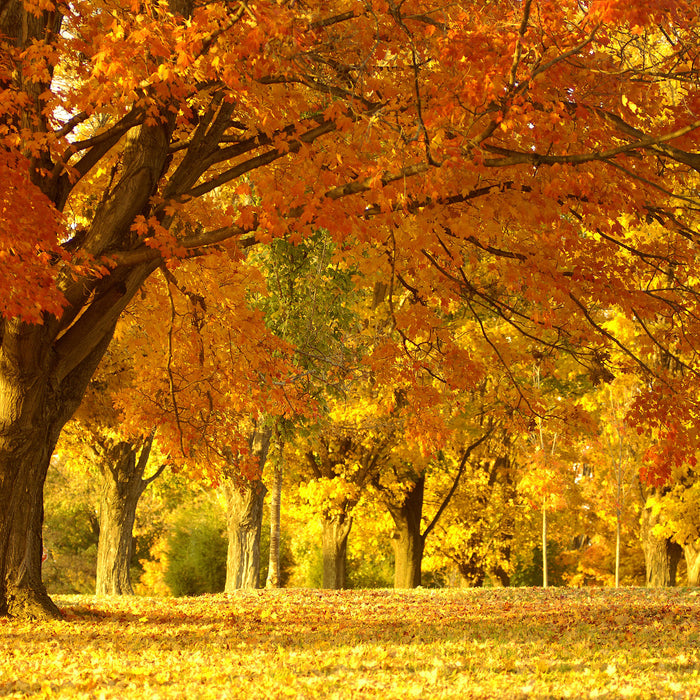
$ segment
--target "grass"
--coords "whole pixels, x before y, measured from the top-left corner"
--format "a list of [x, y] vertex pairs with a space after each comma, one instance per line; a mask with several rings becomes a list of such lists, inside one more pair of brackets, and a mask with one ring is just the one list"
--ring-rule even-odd
[[278, 590], [175, 599], [57, 596], [65, 621], [36, 623], [0, 620], [0, 698], [247, 698], [401, 698], [554, 698], [567, 697], [700, 698], [700, 595], [692, 589], [649, 590], [643, 589], [483, 589], [479, 590], [347, 591]]

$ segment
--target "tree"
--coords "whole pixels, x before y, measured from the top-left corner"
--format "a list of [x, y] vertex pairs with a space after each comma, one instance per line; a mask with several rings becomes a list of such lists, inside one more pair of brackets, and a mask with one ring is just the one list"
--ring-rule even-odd
[[[347, 255], [385, 272], [390, 289], [405, 288], [418, 302], [397, 316], [411, 361], [423, 363], [433, 335], [432, 354], [444, 351], [432, 311], [459, 297], [504, 316], [517, 332], [573, 353], [590, 366], [600, 359], [599, 349], [618, 340], [604, 326], [606, 309], [614, 304], [641, 321], [662, 314], [674, 316], [676, 326], [648, 339], [672, 349], [696, 336], [694, 180], [697, 176], [697, 16], [692, 2], [628, 4], [563, 2], [554, 8], [535, 2], [484, 4], [465, 12], [459, 4], [375, 2], [243, 3], [144, 2], [138, 8], [113, 0], [97, 8], [86, 0], [54, 4], [6, 0], [0, 7], [2, 110], [2, 276], [9, 293], [2, 295], [0, 343], [0, 614], [59, 615], [41, 584], [42, 485], [59, 432], [78, 405], [125, 307], [155, 270], [178, 257], [237, 256], [248, 243], [286, 235], [296, 240], [320, 225], [328, 229]], [[685, 397], [694, 391], [690, 373], [657, 385], [652, 393], [668, 394], [668, 383]], [[660, 291], [654, 282], [658, 265], [674, 267], [674, 282]], [[694, 417], [691, 401], [675, 400], [670, 416], [677, 421]], [[537, 309], [523, 317], [513, 300], [518, 290]], [[212, 206], [213, 191], [226, 192], [231, 207]], [[627, 368], [650, 371], [628, 353]], [[506, 281], [495, 297], [490, 291], [494, 278]], [[649, 217], [654, 234], [639, 225]]]
[[321, 424], [320, 434], [313, 436], [308, 447], [304, 447], [304, 458], [312, 477], [302, 488], [302, 496], [320, 518], [322, 527], [321, 540], [323, 563], [323, 588], [334, 589], [345, 589], [346, 575], [347, 541], [353, 524], [353, 512], [378, 465], [384, 447], [380, 437], [376, 444], [369, 437], [369, 445], [365, 442], [372, 430], [366, 426]]
[[586, 499], [601, 521], [601, 529], [610, 529], [609, 538], [615, 542], [607, 544], [613, 553], [614, 581], [616, 588], [621, 584], [622, 547], [629, 538], [631, 528], [634, 538], [638, 538], [639, 503], [640, 497], [640, 461], [644, 451], [645, 434], [639, 435], [627, 418], [635, 396], [641, 392], [636, 378], [629, 376], [622, 376], [609, 383], [594, 388], [580, 401], [596, 415], [599, 425], [595, 434], [582, 436], [581, 465], [581, 476]]
[[101, 595], [132, 595], [134, 591], [131, 579], [133, 544], [133, 531], [138, 503], [147, 486], [161, 475], [168, 462], [164, 460], [146, 476], [156, 430], [145, 433], [129, 431], [127, 416], [113, 404], [115, 397], [121, 389], [133, 394], [134, 373], [130, 358], [123, 347], [115, 344], [90, 384], [79, 409], [63, 435], [59, 447], [63, 459], [76, 458], [80, 461], [93, 464], [98, 474], [99, 494], [98, 515], [99, 531], [96, 572], [96, 594]]
[[394, 522], [395, 528], [392, 536], [395, 556], [394, 587], [399, 589], [420, 587], [422, 579], [422, 563], [426, 540], [438, 524], [456, 492], [472, 454], [490, 435], [492, 428], [485, 427], [483, 434], [468, 445], [459, 448], [456, 470], [451, 474], [445, 491], [437, 497], [438, 506], [424, 529], [423, 525], [426, 476], [430, 467], [444, 470], [447, 460], [439, 455], [431, 455], [432, 459], [419, 461], [416, 457], [410, 462], [401, 461], [395, 454], [389, 467], [374, 475], [373, 485], [382, 494], [382, 499]]
[[503, 586], [510, 585], [516, 547], [516, 534], [522, 535], [528, 524], [523, 516], [525, 503], [518, 493], [518, 469], [513, 459], [513, 450], [507, 434], [490, 440], [480, 458], [469, 460], [453, 500], [453, 504], [435, 531], [430, 548], [431, 552], [446, 557], [456, 565], [462, 584], [471, 587], [479, 587], [492, 580]]
[[100, 524], [96, 578], [96, 591], [97, 595], [114, 594], [134, 594], [130, 571], [133, 548], [133, 530], [138, 500], [149, 484], [161, 474], [166, 465], [161, 465], [150, 477], [144, 478], [153, 440], [153, 434], [136, 442], [120, 442], [112, 446], [100, 445], [104, 451], [98, 463], [102, 477], [99, 520]]

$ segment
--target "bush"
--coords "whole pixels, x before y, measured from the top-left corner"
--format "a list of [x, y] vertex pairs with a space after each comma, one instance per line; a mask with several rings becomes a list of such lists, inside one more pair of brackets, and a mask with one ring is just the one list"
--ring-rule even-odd
[[167, 569], [165, 573], [165, 581], [175, 596], [198, 595], [206, 593], [222, 592], [225, 586], [226, 570], [227, 542], [225, 528], [221, 514], [209, 505], [198, 508], [183, 510], [175, 520], [173, 531], [167, 538]]
[[[531, 551], [529, 561], [518, 561], [511, 577], [511, 586], [540, 587], [543, 583], [543, 562], [541, 546], [537, 546]], [[562, 563], [560, 558], [561, 548], [556, 542], [550, 542], [547, 548], [548, 574], [548, 586], [561, 586], [565, 585], [564, 576], [566, 568]]]
[[350, 589], [362, 589], [385, 588], [393, 587], [394, 579], [394, 559], [393, 552], [389, 549], [381, 551], [380, 555], [368, 556], [360, 554], [348, 556], [346, 572], [346, 586]]

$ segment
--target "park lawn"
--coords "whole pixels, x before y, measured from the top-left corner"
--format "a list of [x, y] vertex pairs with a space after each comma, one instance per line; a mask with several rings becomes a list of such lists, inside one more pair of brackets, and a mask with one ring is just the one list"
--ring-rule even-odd
[[56, 596], [66, 620], [40, 623], [0, 620], [0, 698], [204, 698], [408, 698], [700, 697], [700, 595], [693, 589], [646, 590], [642, 589], [533, 589], [316, 591], [294, 589], [172, 599]]

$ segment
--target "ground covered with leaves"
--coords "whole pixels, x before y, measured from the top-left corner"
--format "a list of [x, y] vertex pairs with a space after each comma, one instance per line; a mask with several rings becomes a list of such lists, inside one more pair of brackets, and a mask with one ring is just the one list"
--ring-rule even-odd
[[66, 616], [64, 621], [36, 623], [0, 620], [0, 697], [101, 698], [306, 698], [675, 697], [700, 697], [700, 596], [694, 590], [596, 589], [484, 589], [480, 590], [352, 591], [278, 590], [174, 599], [61, 596], [56, 599]]

